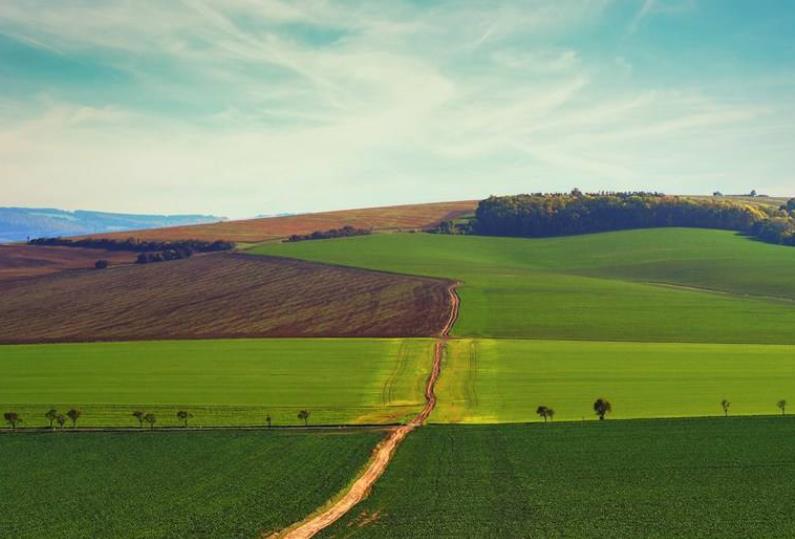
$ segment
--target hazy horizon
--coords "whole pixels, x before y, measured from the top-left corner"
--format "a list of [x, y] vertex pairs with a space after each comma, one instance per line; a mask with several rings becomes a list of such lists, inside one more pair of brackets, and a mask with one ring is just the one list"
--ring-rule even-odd
[[795, 196], [795, 7], [776, 1], [705, 0], [436, 2], [284, 2], [272, 0], [185, 1], [178, 3], [79, 2], [71, 3], [6, 0], [0, 10], [0, 205], [147, 214], [208, 214], [237, 217], [481, 198], [493, 194], [571, 190], [654, 190], [674, 194], [745, 193], [753, 189], [769, 195]]

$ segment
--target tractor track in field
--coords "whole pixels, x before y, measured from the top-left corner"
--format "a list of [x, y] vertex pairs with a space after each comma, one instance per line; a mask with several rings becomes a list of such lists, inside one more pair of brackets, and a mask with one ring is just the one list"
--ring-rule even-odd
[[308, 539], [330, 526], [350, 511], [354, 506], [367, 497], [372, 487], [386, 469], [400, 443], [416, 428], [424, 424], [436, 406], [435, 385], [440, 374], [444, 351], [451, 330], [458, 316], [460, 300], [456, 290], [458, 282], [447, 287], [451, 303], [451, 312], [434, 345], [433, 366], [425, 388], [425, 405], [419, 414], [408, 423], [395, 428], [376, 447], [363, 473], [357, 477], [346, 492], [331, 502], [329, 506], [284, 530], [273, 534], [267, 533], [262, 534], [262, 539]]

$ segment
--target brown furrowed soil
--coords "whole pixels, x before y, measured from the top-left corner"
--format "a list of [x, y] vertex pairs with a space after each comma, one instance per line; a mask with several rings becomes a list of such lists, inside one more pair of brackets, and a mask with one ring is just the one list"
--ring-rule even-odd
[[112, 264], [128, 264], [134, 262], [137, 253], [66, 247], [50, 247], [27, 245], [0, 245], [0, 282], [55, 273], [66, 270], [93, 268], [95, 262], [100, 259], [108, 260]]
[[446, 341], [458, 316], [459, 300], [456, 290], [457, 285], [453, 283], [446, 287], [450, 302], [447, 318], [435, 344], [434, 359], [432, 370], [426, 385], [425, 394], [426, 403], [422, 411], [409, 423], [396, 428], [376, 447], [364, 471], [353, 483], [350, 489], [324, 509], [302, 521], [281, 532], [272, 534], [267, 532], [262, 534], [262, 539], [309, 539], [341, 518], [368, 495], [374, 484], [386, 469], [400, 443], [416, 428], [424, 424], [436, 405], [435, 386], [441, 371], [441, 367]]
[[92, 236], [121, 239], [132, 237], [148, 240], [182, 240], [191, 239], [212, 241], [217, 240], [251, 243], [286, 237], [293, 234], [308, 234], [315, 231], [322, 231], [349, 225], [354, 227], [385, 231], [425, 229], [436, 225], [442, 221], [458, 218], [463, 215], [473, 213], [477, 205], [477, 201], [457, 201], [451, 202], [395, 206], [326, 212], [289, 216], [222, 222], [217, 223], [115, 233]]
[[14, 343], [207, 338], [344, 336], [357, 337], [404, 337], [436, 335], [446, 325], [451, 306], [446, 281], [310, 263], [294, 260], [229, 253], [196, 256], [177, 261], [119, 267], [103, 270], [72, 271], [17, 281], [0, 282], [0, 343]]

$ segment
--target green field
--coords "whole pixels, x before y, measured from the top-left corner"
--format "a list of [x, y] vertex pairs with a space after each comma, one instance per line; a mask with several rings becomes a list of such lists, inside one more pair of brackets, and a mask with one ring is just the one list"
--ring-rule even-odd
[[795, 260], [795, 249], [761, 243], [724, 231], [693, 229], [650, 229], [558, 238], [534, 239], [418, 234], [385, 234], [335, 240], [260, 245], [249, 252], [267, 254], [414, 274], [460, 279], [461, 314], [453, 332], [456, 336], [573, 340], [657, 342], [764, 343], [795, 344], [795, 279], [791, 278]]
[[408, 438], [369, 497], [321, 537], [728, 537], [749, 538], [790, 537], [795, 535], [795, 500], [792, 496], [792, 480], [795, 475], [795, 452], [791, 451], [795, 419], [777, 418], [735, 418], [616, 421], [523, 426], [432, 426], [420, 429]]
[[652, 343], [616, 343], [515, 340], [460, 339], [449, 342], [442, 374], [436, 388], [439, 401], [430, 421], [441, 423], [488, 423], [541, 421], [534, 413], [539, 404], [555, 408], [557, 420], [596, 419], [591, 408], [595, 398], [606, 397], [613, 405], [613, 417], [617, 419], [658, 417], [722, 415], [721, 400], [725, 398], [731, 402], [730, 414], [779, 414], [776, 404], [781, 398], [795, 403], [795, 346]]
[[181, 341], [0, 346], [0, 409], [18, 411], [28, 427], [46, 425], [43, 415], [51, 405], [63, 412], [74, 406], [84, 410], [79, 426], [137, 426], [130, 413], [137, 408], [157, 414], [159, 426], [177, 425], [176, 410], [185, 408], [193, 414], [192, 425], [264, 425], [266, 413], [272, 416], [274, 425], [298, 425], [297, 413], [301, 408], [311, 411], [310, 424], [399, 422], [414, 416], [424, 405], [424, 388], [432, 362], [432, 341], [425, 339], [265, 339], [251, 340]]
[[0, 435], [0, 450], [4, 464], [0, 470], [0, 537], [39, 538], [145, 537], [150, 538], [199, 537], [254, 538], [259, 532], [278, 530], [312, 512], [349, 483], [364, 464], [382, 434], [377, 432], [320, 434], [279, 433], [275, 432], [75, 433]]

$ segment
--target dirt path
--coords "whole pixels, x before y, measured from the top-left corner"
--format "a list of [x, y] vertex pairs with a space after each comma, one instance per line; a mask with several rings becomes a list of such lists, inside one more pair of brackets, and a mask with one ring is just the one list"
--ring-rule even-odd
[[279, 533], [263, 536], [269, 538], [294, 539], [309, 539], [341, 518], [368, 495], [371, 488], [386, 469], [396, 449], [406, 436], [417, 427], [423, 425], [436, 405], [435, 385], [439, 376], [445, 345], [458, 314], [460, 300], [456, 291], [457, 284], [453, 284], [448, 289], [451, 301], [451, 313], [434, 346], [434, 357], [432, 370], [426, 385], [425, 394], [426, 404], [420, 413], [407, 424], [396, 428], [376, 447], [364, 473], [356, 479], [350, 489], [327, 508]]

